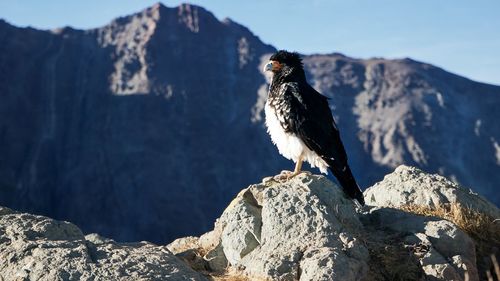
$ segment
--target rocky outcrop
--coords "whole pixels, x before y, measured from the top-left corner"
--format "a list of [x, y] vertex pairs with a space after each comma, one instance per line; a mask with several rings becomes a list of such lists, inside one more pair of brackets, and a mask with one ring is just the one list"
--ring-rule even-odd
[[395, 169], [393, 173], [385, 176], [383, 180], [377, 183], [365, 191], [365, 200], [368, 205], [380, 207], [391, 207], [395, 208], [412, 205], [435, 207], [453, 204], [459, 204], [465, 207], [490, 216], [494, 218], [500, 218], [500, 210], [495, 206], [483, 197], [479, 195], [472, 190], [459, 185], [438, 174], [428, 174], [417, 168], [402, 165]]
[[[401, 233], [405, 233], [403, 240], [410, 243], [413, 249], [418, 249], [416, 254], [426, 276], [432, 281], [434, 277], [439, 280], [462, 280], [467, 273], [469, 280], [477, 280], [478, 273], [477, 266], [483, 257], [477, 257], [476, 253], [475, 244], [482, 244], [486, 239], [486, 246], [481, 245], [482, 249], [481, 255], [500, 254], [500, 209], [470, 189], [461, 186], [438, 174], [428, 174], [414, 167], [404, 166], [399, 166], [393, 173], [386, 175], [382, 181], [369, 188], [364, 192], [366, 204], [372, 207], [365, 218], [372, 227], [388, 229]], [[463, 230], [453, 223], [440, 217], [455, 221], [462, 227], [468, 229], [477, 241], [473, 241]], [[427, 213], [430, 217], [415, 216], [412, 211]]]
[[[173, 242], [168, 246], [171, 251], [181, 257], [192, 256], [184, 260], [194, 267], [217, 273], [236, 271], [252, 280], [465, 280], [479, 280], [477, 265], [475, 242], [465, 231], [451, 221], [435, 216], [422, 216], [401, 208], [405, 206], [424, 206], [432, 208], [452, 202], [480, 206], [474, 210], [489, 216], [493, 215], [499, 210], [486, 200], [440, 176], [427, 174], [412, 167], [402, 166], [365, 192], [368, 206], [362, 210], [348, 199], [339, 188], [324, 177], [304, 173], [284, 183], [267, 178], [260, 184], [253, 185], [241, 191], [216, 222], [214, 230], [201, 236], [181, 238]], [[432, 197], [436, 194], [449, 194], [433, 201], [434, 205], [420, 199], [421, 195]], [[387, 203], [388, 198], [394, 200], [407, 199], [399, 204]], [[498, 251], [492, 248], [490, 253]]]
[[262, 184], [254, 185], [240, 192], [224, 212], [218, 222], [221, 228], [220, 246], [230, 265], [243, 268], [245, 272], [254, 277], [273, 280], [329, 280], [333, 279], [344, 280], [358, 280], [365, 275], [368, 269], [368, 251], [360, 239], [362, 226], [355, 213], [355, 208], [351, 201], [345, 198], [341, 190], [324, 177], [303, 174], [285, 183], [278, 183], [271, 179]]
[[[228, 19], [220, 20], [202, 7], [186, 4], [171, 8], [158, 4], [137, 13], [119, 18], [100, 28], [82, 31], [69, 28], [47, 31], [15, 27], [0, 19], [0, 204], [14, 209], [71, 221], [87, 232], [96, 232], [119, 241], [150, 241], [163, 244], [179, 236], [198, 235], [208, 230], [240, 188], [293, 165], [281, 157], [266, 133], [262, 111], [267, 92], [266, 80], [261, 71], [261, 65], [276, 48], [266, 44], [245, 27]], [[430, 65], [411, 60], [357, 59], [337, 54], [303, 56], [309, 83], [330, 99], [330, 104], [339, 126], [353, 172], [362, 187], [370, 186], [402, 163], [442, 174], [476, 190], [496, 204], [500, 203], [497, 185], [500, 180], [500, 130], [497, 106], [500, 102], [500, 87], [474, 82]]]
[[330, 280], [334, 278], [340, 280], [358, 280], [367, 274], [369, 254], [361, 239], [362, 226], [356, 214], [355, 207], [351, 201], [344, 196], [342, 191], [324, 177], [311, 175], [304, 173], [285, 183], [277, 182], [271, 178], [267, 178], [260, 184], [253, 185], [241, 191], [229, 205], [216, 223], [215, 229], [199, 238], [189, 237], [178, 239], [167, 246], [171, 251], [181, 256], [194, 249], [205, 254], [206, 268], [214, 272], [225, 272], [229, 266], [243, 272], [253, 280]]
[[[429, 217], [417, 216], [413, 214], [394, 209], [380, 208], [375, 208], [363, 217], [367, 230], [381, 231], [377, 235], [388, 235], [389, 233], [398, 237], [397, 243], [414, 255], [415, 259], [420, 265], [422, 272], [414, 276], [422, 276], [422, 280], [464, 280], [466, 273], [469, 277], [469, 280], [478, 280], [478, 272], [476, 266], [476, 256], [474, 242], [467, 234], [451, 222], [446, 220], [433, 217]], [[378, 239], [378, 237], [373, 237], [370, 239]], [[387, 256], [393, 253], [387, 252]]]
[[[486, 254], [498, 254], [499, 238], [494, 236], [481, 236], [482, 241], [476, 241], [477, 235], [456, 221], [438, 216], [421, 216], [404, 206], [418, 206], [431, 209], [452, 202], [480, 206], [473, 211], [493, 219], [498, 210], [486, 200], [436, 175], [430, 175], [412, 167], [402, 166], [365, 192], [367, 206], [362, 208], [346, 197], [340, 188], [323, 176], [303, 173], [283, 183], [270, 177], [241, 191], [216, 221], [214, 229], [198, 237], [192, 236], [178, 239], [166, 246], [158, 246], [147, 242], [121, 243], [93, 234], [84, 236], [79, 228], [70, 223], [0, 208], [0, 261], [0, 280], [132, 280], [308, 280], [463, 280], [476, 281], [483, 277], [485, 268], [478, 267], [478, 242], [490, 244]], [[500, 225], [496, 225], [492, 235], [500, 234]], [[419, 199], [425, 195], [429, 196], [433, 201]], [[487, 225], [496, 224], [493, 220]]]
[[46, 217], [16, 212], [0, 206], [0, 280], [37, 280], [41, 281], [64, 280], [198, 280], [208, 280], [202, 275], [194, 271], [174, 255], [164, 246], [158, 246], [147, 242], [127, 243], [118, 243], [95, 234], [84, 236], [79, 228], [68, 222], [57, 221]]

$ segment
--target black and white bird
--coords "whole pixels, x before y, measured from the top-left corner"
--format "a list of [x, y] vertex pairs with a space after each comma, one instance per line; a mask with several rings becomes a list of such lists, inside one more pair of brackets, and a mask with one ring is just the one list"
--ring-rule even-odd
[[347, 156], [336, 124], [329, 107], [327, 97], [323, 96], [307, 83], [301, 59], [298, 54], [281, 50], [271, 56], [270, 61], [264, 66], [264, 71], [271, 71], [273, 75], [265, 107], [266, 123], [267, 129], [273, 142], [277, 147], [280, 154], [296, 163], [295, 170], [281, 175], [288, 179], [300, 173], [303, 161], [310, 163], [311, 167], [318, 167], [321, 172], [327, 174], [328, 168], [337, 179], [347, 195], [364, 205], [363, 195], [352, 174], [347, 161]]

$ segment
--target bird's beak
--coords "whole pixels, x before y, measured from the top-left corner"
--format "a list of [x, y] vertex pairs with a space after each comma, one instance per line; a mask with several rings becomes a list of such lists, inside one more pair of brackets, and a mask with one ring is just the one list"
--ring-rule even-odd
[[273, 61], [269, 61], [264, 67], [263, 70], [264, 72], [269, 71], [271, 71], [273, 68]]

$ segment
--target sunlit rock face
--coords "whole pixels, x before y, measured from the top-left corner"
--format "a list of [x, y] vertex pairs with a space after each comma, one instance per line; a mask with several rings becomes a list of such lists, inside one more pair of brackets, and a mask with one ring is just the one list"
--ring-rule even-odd
[[[267, 92], [267, 79], [261, 72], [261, 65], [275, 49], [265, 44], [246, 28], [228, 19], [220, 21], [203, 8], [191, 5], [168, 8], [159, 4], [133, 15], [116, 19], [104, 27], [85, 31], [66, 28], [50, 31], [14, 27], [0, 20], [0, 203], [7, 206], [74, 222], [86, 232], [97, 232], [120, 241], [142, 240], [165, 242], [179, 236], [196, 235], [208, 230], [240, 187], [293, 166], [278, 154], [263, 127], [262, 111]], [[354, 174], [363, 187], [369, 186], [401, 163], [410, 164], [431, 172], [440, 172], [467, 186], [474, 186], [476, 190], [498, 204], [500, 199], [494, 185], [499, 182], [500, 128], [495, 123], [499, 116], [495, 107], [500, 103], [500, 87], [477, 83], [429, 65], [409, 60], [359, 60], [337, 54], [304, 56], [304, 62], [310, 83], [318, 90], [331, 98], [330, 105], [339, 125]]]

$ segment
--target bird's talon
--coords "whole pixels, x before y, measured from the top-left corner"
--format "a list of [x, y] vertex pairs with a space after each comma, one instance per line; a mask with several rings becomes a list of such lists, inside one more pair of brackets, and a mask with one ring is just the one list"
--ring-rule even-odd
[[286, 171], [282, 171], [282, 173], [281, 173], [275, 177], [280, 183], [284, 183], [298, 175], [302, 173], [304, 171], [296, 172]]

